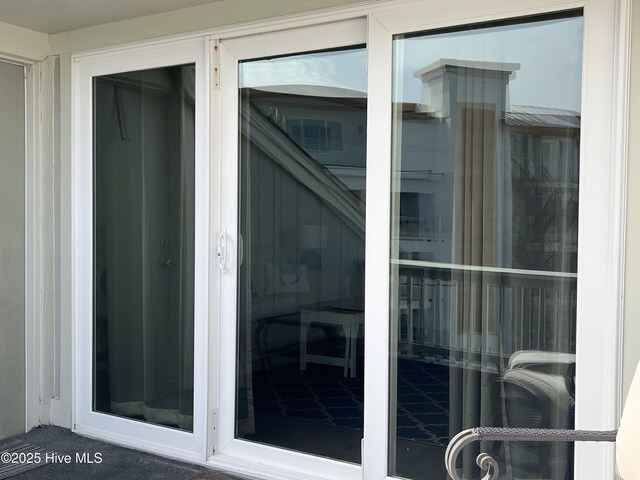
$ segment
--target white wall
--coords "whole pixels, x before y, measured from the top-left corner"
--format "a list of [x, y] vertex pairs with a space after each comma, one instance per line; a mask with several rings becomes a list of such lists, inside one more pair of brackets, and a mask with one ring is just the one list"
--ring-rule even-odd
[[185, 9], [80, 29], [75, 31], [50, 35], [52, 53], [64, 54], [99, 48], [138, 40], [155, 38], [230, 25], [251, 23], [260, 20], [285, 16], [315, 10], [321, 10], [359, 3], [370, 3], [377, 0], [364, 1], [344, 0], [271, 0], [267, 1], [251, 0], [225, 0]]
[[25, 128], [25, 90], [24, 67], [16, 65], [0, 62], [0, 226], [0, 309], [0, 377], [2, 384], [0, 391], [0, 439], [15, 434], [25, 432], [25, 290], [24, 286], [25, 270]]
[[21, 61], [25, 61], [29, 62], [42, 60], [48, 56], [49, 52], [49, 42], [48, 35], [5, 23], [0, 21], [0, 57], [6, 57]]
[[[40, 68], [49, 56], [49, 36], [42, 33], [0, 22], [0, 62], [17, 75], [13, 80], [4, 75], [0, 80], [0, 157], [2, 168], [0, 176], [0, 212], [3, 227], [0, 233], [0, 248], [2, 252], [0, 293], [0, 378], [11, 380], [12, 388], [0, 390], [0, 438], [8, 432], [3, 430], [2, 419], [10, 417], [11, 433], [24, 431], [25, 425], [34, 426], [41, 420], [40, 364], [53, 369], [40, 358], [40, 329], [43, 318], [52, 318], [52, 301], [46, 302], [44, 292], [53, 288], [52, 276], [45, 271], [46, 259], [54, 259], [43, 250], [52, 245], [52, 219], [46, 216], [47, 210], [38, 207], [52, 205], [53, 195], [47, 196], [48, 189], [41, 181], [45, 172], [53, 172], [53, 159], [46, 155], [49, 144], [40, 134], [40, 124], [49, 124], [50, 109], [41, 110], [41, 78], [48, 70]], [[19, 404], [6, 404], [9, 398], [20, 399]], [[43, 338], [52, 338], [45, 329]], [[39, 272], [26, 276], [27, 271]]]
[[627, 221], [626, 255], [624, 328], [623, 378], [624, 396], [626, 396], [636, 365], [640, 359], [640, 213], [638, 209], [640, 202], [640, 137], [636, 133], [640, 127], [640, 0], [633, 0], [632, 26], [630, 108], [628, 176]]

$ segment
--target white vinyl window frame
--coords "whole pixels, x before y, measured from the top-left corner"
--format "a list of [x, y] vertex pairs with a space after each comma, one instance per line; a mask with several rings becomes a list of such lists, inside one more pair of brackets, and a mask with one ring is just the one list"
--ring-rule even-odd
[[[626, 110], [627, 62], [625, 18], [628, 13], [624, 4], [618, 9], [606, 0], [505, 2], [500, 0], [478, 2], [463, 0], [444, 2], [433, 0], [372, 13], [369, 18], [368, 33], [369, 65], [367, 169], [367, 191], [388, 193], [367, 197], [365, 304], [365, 434], [363, 458], [364, 479], [388, 478], [389, 438], [389, 291], [391, 148], [392, 41], [394, 35], [582, 8], [584, 17], [579, 218], [576, 403], [576, 429], [612, 430], [617, 427], [620, 411], [621, 305], [624, 244], [623, 246], [627, 115]], [[582, 443], [575, 446], [575, 478], [592, 479], [614, 478], [614, 447], [610, 444]]]
[[[180, 459], [202, 463], [206, 455], [207, 394], [208, 306], [208, 220], [209, 216], [208, 107], [208, 56], [206, 38], [202, 37], [178, 41], [166, 41], [142, 46], [74, 56], [72, 67], [73, 89], [73, 142], [74, 148], [72, 162], [72, 221], [71, 232], [73, 256], [72, 275], [73, 367], [74, 376], [72, 413], [73, 431], [87, 436], [94, 437]], [[195, 151], [195, 280], [194, 303], [194, 380], [193, 433], [92, 411], [93, 281], [93, 80], [96, 76], [194, 63], [196, 68]]]

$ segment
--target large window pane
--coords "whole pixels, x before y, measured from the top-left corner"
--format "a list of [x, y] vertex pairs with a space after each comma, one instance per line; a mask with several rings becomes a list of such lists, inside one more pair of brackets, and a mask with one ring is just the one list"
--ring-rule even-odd
[[[550, 16], [396, 36], [393, 41], [393, 106], [391, 367], [390, 474], [410, 478], [446, 478], [443, 465], [444, 450], [450, 438], [461, 430], [479, 426], [540, 427], [572, 427], [574, 419], [575, 328], [582, 31], [580, 11]], [[505, 478], [570, 478], [572, 451], [565, 445], [489, 443], [480, 447], [499, 458]], [[469, 479], [478, 474], [473, 448], [467, 448], [461, 466]]]
[[236, 437], [337, 459], [359, 463], [363, 423], [363, 346], [366, 99], [365, 49], [361, 47], [243, 62], [240, 66], [240, 231], [243, 249], [239, 273]]
[[94, 82], [94, 384], [93, 410], [191, 431], [193, 426], [194, 204], [195, 118], [194, 65], [187, 65], [97, 77]]

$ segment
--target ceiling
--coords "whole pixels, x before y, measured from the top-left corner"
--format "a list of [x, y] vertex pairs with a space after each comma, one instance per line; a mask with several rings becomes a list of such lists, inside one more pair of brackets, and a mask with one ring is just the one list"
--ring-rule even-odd
[[0, 21], [48, 34], [63, 32], [105, 23], [133, 18], [211, 3], [223, 0], [0, 0]]

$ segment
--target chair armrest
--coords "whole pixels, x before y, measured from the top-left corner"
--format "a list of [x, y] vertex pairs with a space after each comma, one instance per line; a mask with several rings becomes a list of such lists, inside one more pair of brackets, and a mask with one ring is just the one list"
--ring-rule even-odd
[[[457, 457], [464, 447], [476, 441], [557, 441], [572, 442], [582, 441], [599, 442], [615, 442], [618, 430], [606, 431], [572, 430], [550, 429], [506, 428], [483, 427], [476, 427], [459, 433], [452, 439], [447, 447], [445, 455], [445, 466], [451, 478], [455, 480], [462, 480], [458, 473], [456, 466]], [[482, 480], [494, 480], [498, 478], [499, 467], [496, 461], [489, 454], [481, 453], [475, 461], [486, 474]]]

